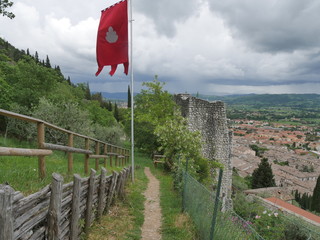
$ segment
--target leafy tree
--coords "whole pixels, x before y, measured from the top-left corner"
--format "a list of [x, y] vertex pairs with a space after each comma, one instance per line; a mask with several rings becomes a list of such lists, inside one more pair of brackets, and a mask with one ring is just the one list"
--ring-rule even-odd
[[99, 102], [100, 105], [102, 105], [103, 101], [103, 97], [101, 92], [96, 92], [98, 93], [91, 94], [91, 100], [95, 100]]
[[[164, 152], [166, 159], [166, 163], [169, 169], [173, 170], [178, 163], [176, 158], [180, 158], [180, 161], [184, 162], [188, 159], [191, 166], [189, 173], [195, 176], [200, 181], [204, 181], [208, 176], [209, 171], [208, 160], [203, 158], [201, 151], [201, 137], [199, 132], [191, 132], [188, 128], [186, 119], [182, 117], [178, 110], [173, 117], [169, 120], [162, 124], [156, 126], [155, 132], [157, 139], [160, 144], [159, 150]], [[217, 167], [217, 166], [222, 167], [216, 163], [212, 161], [212, 166]]]
[[[155, 129], [157, 125], [162, 125], [168, 120], [173, 117], [175, 107], [177, 107], [172, 98], [171, 94], [163, 90], [164, 83], [159, 82], [156, 75], [155, 78], [152, 82], [145, 82], [142, 84], [148, 88], [140, 91], [142, 92], [135, 97], [135, 142], [136, 146], [148, 153], [152, 153], [158, 149], [159, 145], [155, 140], [156, 138], [155, 133]], [[130, 131], [130, 121], [126, 121], [126, 129], [128, 135]], [[145, 136], [149, 136], [149, 138], [143, 137]], [[139, 128], [136, 126], [142, 126]]]
[[320, 175], [317, 180], [317, 182], [313, 192], [311, 207], [311, 210], [314, 211], [319, 212], [320, 214]]
[[13, 90], [11, 86], [1, 77], [1, 68], [0, 71], [0, 108], [7, 109], [9, 109], [9, 107], [12, 102], [12, 90]]
[[[85, 135], [94, 137], [93, 133], [92, 124], [88, 112], [81, 109], [78, 103], [64, 102], [54, 103], [44, 98], [41, 98], [37, 107], [34, 108], [32, 115], [37, 118], [41, 119], [63, 128], [69, 130]], [[60, 132], [50, 128], [46, 128], [48, 141], [55, 143], [67, 143], [67, 135]]]
[[57, 73], [53, 69], [49, 69], [38, 65], [33, 61], [28, 61], [28, 59], [20, 59], [17, 65], [17, 70], [15, 78], [17, 80], [12, 84], [15, 91], [13, 92], [15, 101], [19, 104], [26, 107], [30, 108], [38, 104], [40, 97], [45, 96], [51, 92], [54, 88], [58, 78]]
[[11, 19], [12, 19], [16, 16], [11, 12], [8, 12], [6, 9], [12, 6], [13, 4], [14, 3], [8, 0], [3, 0], [1, 1], [0, 2], [0, 14], [3, 16], [5, 16]]
[[274, 177], [271, 166], [268, 162], [268, 159], [266, 158], [262, 158], [260, 164], [259, 163], [258, 168], [255, 169], [252, 175], [252, 188], [254, 189], [259, 188], [272, 187], [276, 186], [275, 182]]
[[89, 117], [92, 122], [95, 123], [96, 123], [104, 127], [109, 127], [114, 126], [116, 125], [116, 121], [112, 113], [110, 112], [106, 109], [100, 107], [100, 103], [97, 101], [90, 101], [86, 100], [84, 104], [85, 109], [90, 113]]
[[251, 147], [250, 148], [255, 151], [256, 155], [256, 156], [261, 157], [262, 157], [263, 153], [269, 149], [261, 147], [260, 147], [254, 144], [253, 144], [249, 146]]

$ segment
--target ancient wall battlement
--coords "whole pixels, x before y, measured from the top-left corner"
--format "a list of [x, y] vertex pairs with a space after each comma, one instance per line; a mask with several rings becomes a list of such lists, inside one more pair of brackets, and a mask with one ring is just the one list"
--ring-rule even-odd
[[189, 129], [193, 131], [200, 131], [203, 142], [202, 150], [204, 157], [210, 160], [215, 159], [224, 165], [223, 179], [222, 182], [221, 196], [223, 197], [224, 207], [228, 208], [232, 207], [231, 197], [232, 175], [231, 150], [232, 133], [228, 128], [226, 114], [226, 108], [224, 103], [220, 101], [210, 102], [193, 97], [188, 94], [178, 94], [174, 96], [176, 102], [181, 108], [182, 116], [188, 119]]

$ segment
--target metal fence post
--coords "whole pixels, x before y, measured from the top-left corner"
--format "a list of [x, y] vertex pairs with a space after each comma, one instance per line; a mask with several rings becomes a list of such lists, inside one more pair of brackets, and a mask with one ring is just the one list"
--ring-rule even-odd
[[215, 200], [214, 209], [212, 220], [210, 236], [210, 240], [213, 240], [214, 238], [214, 233], [216, 222], [217, 215], [218, 211], [219, 199], [220, 192], [222, 180], [223, 171], [220, 167], [219, 173], [218, 184], [216, 192]]
[[187, 179], [188, 167], [188, 163], [189, 159], [187, 157], [186, 162], [186, 166], [184, 174], [184, 182], [183, 187], [182, 202], [183, 200], [182, 205], [182, 210], [184, 213], [185, 209], [186, 196], [186, 183]]

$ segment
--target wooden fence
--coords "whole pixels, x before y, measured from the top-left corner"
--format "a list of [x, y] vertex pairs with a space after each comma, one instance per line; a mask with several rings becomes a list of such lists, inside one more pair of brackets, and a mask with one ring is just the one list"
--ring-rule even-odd
[[[0, 147], [0, 156], [37, 156], [38, 158], [39, 177], [43, 179], [46, 175], [45, 160], [45, 156], [52, 154], [52, 150], [64, 151], [68, 153], [68, 172], [73, 173], [73, 153], [77, 153], [84, 154], [84, 172], [88, 175], [89, 167], [89, 159], [95, 159], [95, 169], [99, 170], [99, 159], [104, 159], [104, 168], [109, 157], [110, 162], [111, 167], [114, 159], [114, 164], [117, 166], [123, 166], [129, 162], [129, 150], [121, 147], [106, 143], [102, 141], [86, 136], [64, 129], [42, 120], [0, 109], [0, 115], [33, 123], [37, 125], [37, 141], [38, 149], [32, 149], [10, 148]], [[67, 146], [49, 143], [45, 142], [45, 127], [54, 129], [63, 133], [68, 134], [68, 144]], [[83, 148], [75, 148], [73, 140], [75, 136], [84, 139], [85, 145]], [[95, 148], [93, 152], [90, 148], [90, 143], [94, 142]]]
[[0, 185], [0, 240], [30, 240], [47, 239], [51, 240], [62, 239], [69, 239], [73, 240], [80, 239], [80, 235], [88, 232], [89, 227], [95, 219], [100, 219], [103, 213], [107, 213], [110, 206], [117, 197], [124, 198], [124, 187], [132, 172], [131, 168], [125, 168], [119, 173], [113, 171], [112, 175], [106, 176], [106, 171], [103, 167], [100, 175], [96, 176], [96, 171], [91, 169], [90, 177], [82, 178], [76, 174], [74, 176], [74, 181], [70, 183], [64, 184], [62, 176], [56, 173], [52, 174], [52, 183], [41, 190], [31, 195], [25, 197], [19, 192], [14, 191], [9, 185]]

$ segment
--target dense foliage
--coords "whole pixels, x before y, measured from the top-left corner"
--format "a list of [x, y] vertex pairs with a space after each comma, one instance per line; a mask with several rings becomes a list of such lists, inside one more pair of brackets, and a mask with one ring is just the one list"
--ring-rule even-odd
[[[88, 83], [75, 84], [71, 83], [70, 77], [66, 78], [62, 74], [59, 66], [51, 67], [50, 59], [47, 55], [45, 60], [41, 60], [37, 52], [32, 56], [29, 51], [18, 50], [6, 41], [0, 38], [0, 108], [35, 117], [72, 131], [97, 138], [115, 144], [119, 144], [120, 138], [124, 133], [121, 126], [118, 122], [123, 118], [124, 113], [117, 106], [113, 107], [110, 101], [106, 101], [99, 92], [91, 94]], [[19, 138], [30, 140], [34, 139], [36, 131], [33, 125], [17, 120], [0, 117], [0, 131]], [[47, 140], [54, 143], [65, 143], [67, 137], [47, 128]]]
[[252, 188], [254, 189], [259, 188], [272, 187], [276, 186], [275, 183], [274, 177], [271, 166], [269, 163], [267, 158], [262, 158], [260, 163], [257, 168], [253, 171], [252, 178]]
[[[208, 160], [203, 158], [201, 152], [201, 140], [199, 132], [191, 132], [188, 128], [186, 120], [182, 117], [179, 109], [173, 99], [172, 95], [163, 89], [164, 83], [159, 82], [156, 76], [153, 82], [148, 82], [143, 84], [147, 89], [142, 90], [140, 94], [135, 97], [135, 142], [136, 146], [148, 153], [163, 153], [166, 157], [165, 167], [176, 173], [178, 164], [185, 164], [187, 159], [189, 159], [189, 172], [199, 180], [204, 181], [208, 176], [209, 169]], [[220, 166], [216, 162], [212, 162], [213, 167]]]
[[317, 182], [313, 192], [311, 208], [312, 211], [316, 211], [316, 212], [320, 213], [320, 175], [317, 180]]

